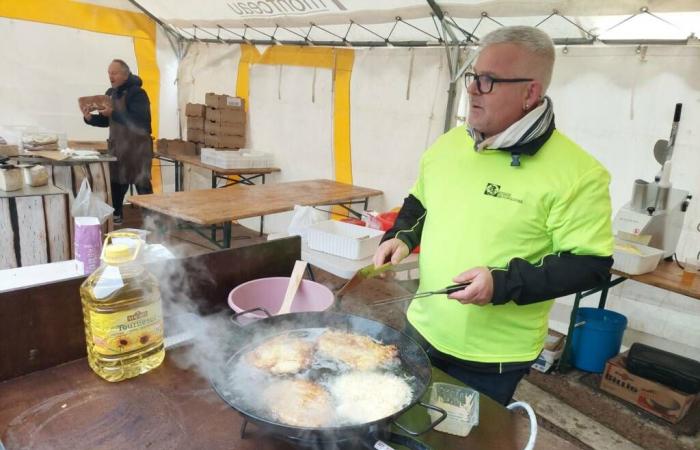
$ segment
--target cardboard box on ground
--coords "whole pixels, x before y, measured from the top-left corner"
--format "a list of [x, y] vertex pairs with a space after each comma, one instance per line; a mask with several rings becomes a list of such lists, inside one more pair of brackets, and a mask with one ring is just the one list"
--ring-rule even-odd
[[546, 372], [550, 370], [554, 364], [561, 356], [564, 350], [565, 336], [562, 334], [550, 329], [542, 351], [535, 362], [533, 363], [532, 368], [541, 372]]
[[657, 382], [630, 373], [626, 367], [626, 361], [627, 353], [623, 353], [607, 361], [600, 385], [601, 389], [669, 422], [677, 423], [686, 415], [691, 406], [697, 398], [698, 394], [689, 394], [676, 390]]
[[177, 139], [159, 139], [157, 142], [157, 147], [158, 153], [171, 156], [184, 155], [190, 155], [195, 156], [200, 154], [200, 146], [194, 142], [190, 142]]

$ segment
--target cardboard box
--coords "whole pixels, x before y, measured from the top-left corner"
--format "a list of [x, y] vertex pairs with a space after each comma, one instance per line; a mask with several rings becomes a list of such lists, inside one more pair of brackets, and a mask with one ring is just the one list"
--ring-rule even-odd
[[210, 107], [217, 108], [222, 108], [235, 109], [244, 110], [244, 100], [243, 98], [217, 94], [213, 93], [205, 93], [205, 104]]
[[532, 368], [541, 372], [548, 372], [554, 364], [561, 356], [563, 352], [565, 344], [565, 336], [562, 334], [550, 329], [542, 351], [535, 362], [533, 363]]
[[205, 134], [213, 134], [221, 136], [245, 136], [246, 129], [245, 124], [239, 123], [231, 123], [221, 122], [223, 123], [216, 122], [206, 121], [205, 126]]
[[202, 104], [188, 103], [186, 105], [185, 115], [188, 117], [205, 117], [206, 111], [206, 105]]
[[246, 112], [243, 110], [219, 108], [207, 107], [206, 115], [206, 119], [210, 121], [217, 122], [240, 123], [246, 123]]
[[188, 128], [187, 131], [187, 140], [190, 142], [200, 143], [204, 143], [205, 141], [205, 131], [200, 129], [192, 129]]
[[18, 146], [14, 145], [12, 145], [0, 144], [0, 156], [5, 156], [9, 157], [18, 156], [19, 154], [19, 150]]
[[205, 119], [202, 117], [187, 117], [187, 129], [204, 130], [205, 128]]
[[207, 134], [205, 137], [205, 146], [219, 149], [223, 149], [227, 148], [232, 149], [236, 149], [245, 147], [245, 137], [239, 136], [232, 136], [216, 135]]
[[81, 109], [86, 109], [91, 112], [97, 110], [101, 110], [112, 106], [111, 97], [106, 95], [95, 95], [93, 96], [78, 97], [79, 105]]
[[173, 140], [165, 139], [159, 139], [157, 142], [158, 153], [171, 156], [184, 155], [190, 155], [195, 156], [199, 154], [199, 150], [198, 145], [193, 142], [190, 142], [177, 139]]
[[630, 373], [626, 368], [626, 352], [608, 360], [601, 381], [600, 388], [605, 391], [633, 404], [646, 411], [672, 423], [677, 423], [684, 417], [699, 394], [687, 394], [673, 389], [665, 385]]

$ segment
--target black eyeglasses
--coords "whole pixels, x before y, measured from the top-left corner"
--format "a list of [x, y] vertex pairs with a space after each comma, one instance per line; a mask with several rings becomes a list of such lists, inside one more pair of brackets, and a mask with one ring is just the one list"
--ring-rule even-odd
[[481, 94], [486, 94], [491, 93], [495, 83], [506, 83], [529, 82], [535, 80], [531, 78], [512, 78], [508, 79], [502, 78], [495, 78], [486, 74], [478, 75], [474, 73], [468, 72], [464, 74], [465, 84], [465, 88], [468, 88], [473, 81], [476, 81], [477, 90]]

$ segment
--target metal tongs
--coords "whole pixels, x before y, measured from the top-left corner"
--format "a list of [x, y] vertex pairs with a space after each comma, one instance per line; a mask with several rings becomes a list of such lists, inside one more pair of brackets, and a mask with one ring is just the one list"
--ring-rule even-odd
[[414, 299], [422, 298], [434, 295], [448, 295], [461, 290], [465, 288], [471, 284], [471, 281], [463, 283], [455, 284], [439, 290], [420, 292], [415, 293], [384, 300], [371, 304], [372, 307], [386, 305]]

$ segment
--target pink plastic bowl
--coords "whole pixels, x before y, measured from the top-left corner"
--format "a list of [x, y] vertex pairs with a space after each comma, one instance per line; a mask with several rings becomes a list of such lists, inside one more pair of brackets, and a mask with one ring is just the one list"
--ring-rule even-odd
[[[276, 315], [281, 306], [289, 281], [289, 277], [271, 277], [252, 280], [238, 286], [231, 291], [228, 297], [229, 306], [237, 313], [258, 307], [264, 308], [272, 315]], [[291, 312], [325, 311], [333, 304], [334, 296], [330, 289], [316, 282], [308, 280], [302, 280], [291, 307]], [[255, 311], [240, 318], [241, 324], [266, 317], [264, 313]]]

